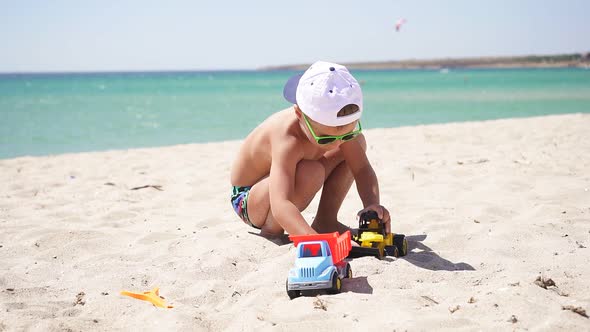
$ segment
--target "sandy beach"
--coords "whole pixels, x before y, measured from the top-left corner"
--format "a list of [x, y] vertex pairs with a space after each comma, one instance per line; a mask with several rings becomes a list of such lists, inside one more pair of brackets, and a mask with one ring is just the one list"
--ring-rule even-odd
[[[285, 291], [285, 280], [296, 255], [292, 244], [278, 245], [259, 236], [239, 220], [230, 207], [229, 167], [240, 142], [229, 142], [0, 160], [0, 331], [48, 331], [126, 330], [146, 331], [357, 330], [366, 331], [495, 330], [590, 331], [590, 115], [573, 114], [532, 118], [366, 130], [369, 157], [380, 181], [381, 201], [393, 214], [393, 232], [407, 234], [411, 251], [405, 258], [379, 260], [370, 256], [352, 260], [353, 278], [344, 281], [342, 294], [301, 297], [290, 301]], [[148, 303], [118, 294], [123, 290], [142, 292], [158, 287], [170, 309], [157, 308]], [[340, 212], [340, 222], [356, 227], [355, 213], [363, 207], [353, 186]], [[317, 206], [317, 196], [304, 215], [310, 221]]]

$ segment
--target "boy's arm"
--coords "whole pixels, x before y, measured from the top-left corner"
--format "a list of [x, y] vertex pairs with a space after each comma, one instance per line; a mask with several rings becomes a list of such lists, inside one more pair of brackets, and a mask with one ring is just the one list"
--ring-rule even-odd
[[340, 146], [342, 152], [345, 160], [354, 177], [359, 195], [365, 208], [371, 205], [380, 204], [378, 180], [374, 171], [366, 155], [366, 152], [361, 144], [365, 141], [364, 136], [361, 134], [355, 139], [345, 143]]
[[378, 216], [385, 224], [386, 233], [390, 233], [390, 225], [391, 221], [389, 211], [380, 204], [379, 187], [376, 175], [367, 157], [363, 144], [366, 144], [364, 136], [362, 134], [355, 139], [341, 145], [341, 150], [348, 166], [354, 177], [359, 195], [363, 203], [364, 209], [359, 212], [359, 215], [366, 210], [372, 210], [377, 212]]
[[282, 227], [288, 233], [292, 235], [317, 234], [306, 221], [297, 207], [292, 201], [295, 194], [295, 180], [297, 164], [302, 159], [303, 155], [301, 151], [297, 148], [297, 142], [295, 138], [291, 137], [281, 137], [282, 141], [278, 141], [273, 144], [269, 186], [270, 208], [274, 218]]

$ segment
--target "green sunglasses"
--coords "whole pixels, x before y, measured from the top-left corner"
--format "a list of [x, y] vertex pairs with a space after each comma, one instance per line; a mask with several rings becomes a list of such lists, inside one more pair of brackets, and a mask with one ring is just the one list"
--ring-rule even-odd
[[355, 130], [343, 135], [335, 136], [317, 136], [314, 131], [306, 115], [302, 113], [304, 119], [312, 135], [318, 144], [322, 145], [329, 144], [337, 140], [348, 141], [354, 138], [359, 135], [362, 131], [362, 127], [359, 119], [358, 122], [358, 130]]

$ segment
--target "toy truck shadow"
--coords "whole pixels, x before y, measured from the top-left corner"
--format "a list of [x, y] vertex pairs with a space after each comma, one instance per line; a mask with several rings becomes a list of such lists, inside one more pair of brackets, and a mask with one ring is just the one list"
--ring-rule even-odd
[[330, 294], [340, 293], [342, 286], [342, 279], [347, 278], [352, 278], [352, 270], [348, 261], [345, 260], [351, 248], [351, 241], [350, 232], [348, 231], [339, 236], [337, 232], [325, 234], [289, 236], [296, 248], [296, 255], [295, 266], [290, 270], [286, 283], [286, 290], [289, 297], [291, 299], [301, 296], [303, 291], [310, 291], [325, 290]]
[[475, 271], [475, 268], [468, 263], [462, 262], [455, 263], [437, 254], [434, 250], [423, 243], [427, 237], [426, 233], [421, 235], [410, 235], [406, 237], [409, 242], [409, 249], [412, 253], [402, 259], [418, 267], [433, 271]]

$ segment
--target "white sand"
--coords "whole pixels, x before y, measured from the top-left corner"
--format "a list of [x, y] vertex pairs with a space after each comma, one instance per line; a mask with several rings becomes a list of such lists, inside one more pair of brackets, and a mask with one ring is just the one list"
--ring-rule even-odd
[[[302, 329], [377, 330], [432, 330], [449, 329], [590, 331], [590, 320], [561, 306], [590, 309], [590, 115], [566, 115], [534, 118], [388, 129], [366, 130], [370, 157], [380, 181], [382, 201], [394, 214], [393, 230], [408, 235], [412, 252], [404, 258], [381, 260], [367, 257], [351, 261], [355, 278], [344, 281], [342, 294], [289, 299], [285, 291], [286, 274], [294, 261], [293, 245], [279, 246], [253, 234], [235, 215], [229, 204], [229, 167], [237, 149], [237, 142], [186, 145], [171, 147], [0, 160], [0, 330], [8, 330], [289, 330]], [[120, 290], [145, 291], [157, 286], [173, 309], [159, 309], [148, 303], [119, 295]], [[355, 227], [355, 213], [362, 207], [353, 187], [339, 215], [342, 222]], [[539, 276], [552, 279], [558, 287], [541, 288], [533, 282]], [[162, 191], [151, 188], [130, 191], [131, 187], [160, 184]], [[303, 215], [311, 219], [318, 200]], [[81, 291], [83, 305], [75, 301]]]

